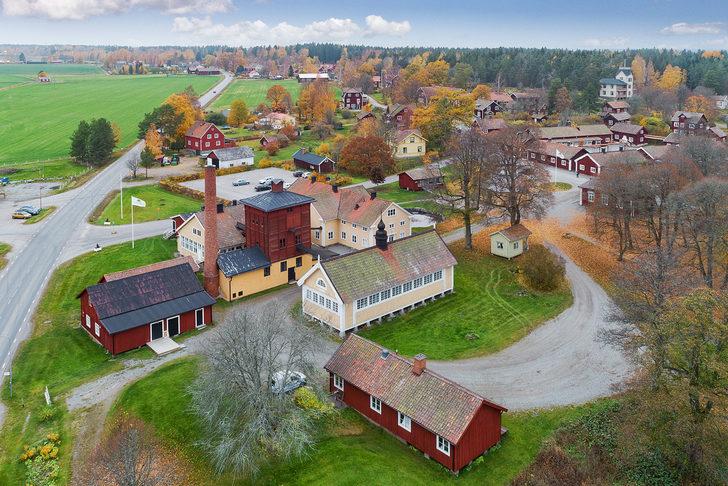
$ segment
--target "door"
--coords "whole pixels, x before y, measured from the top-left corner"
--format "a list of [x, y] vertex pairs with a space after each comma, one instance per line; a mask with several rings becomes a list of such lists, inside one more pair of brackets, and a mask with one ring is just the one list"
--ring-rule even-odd
[[204, 324], [204, 309], [197, 309], [195, 312], [195, 326], [198, 327], [202, 327]]
[[291, 267], [289, 268], [288, 269], [288, 280], [289, 282], [296, 281], [295, 268], [296, 267]]
[[151, 340], [160, 339], [163, 335], [163, 323], [162, 321], [158, 321], [151, 324]]
[[179, 324], [180, 324], [180, 320], [179, 316], [167, 319], [168, 337], [174, 337], [180, 333]]

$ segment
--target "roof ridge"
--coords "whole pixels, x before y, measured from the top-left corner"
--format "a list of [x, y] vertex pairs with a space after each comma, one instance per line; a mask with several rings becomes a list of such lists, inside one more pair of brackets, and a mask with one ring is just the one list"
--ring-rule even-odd
[[[326, 263], [341, 259], [341, 258], [362, 253], [373, 250], [379, 249], [376, 245], [369, 247], [360, 249], [349, 253], [337, 255], [337, 256], [330, 258], [321, 263]], [[431, 228], [420, 232], [414, 233], [408, 236], [388, 242], [388, 246], [416, 237], [434, 232], [439, 236], [443, 243], [445, 243], [437, 232], [434, 228]]]

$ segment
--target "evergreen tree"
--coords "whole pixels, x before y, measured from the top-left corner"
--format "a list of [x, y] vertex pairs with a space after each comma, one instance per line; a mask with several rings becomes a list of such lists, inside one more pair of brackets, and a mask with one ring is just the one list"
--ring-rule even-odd
[[19, 55], [18, 59], [20, 63], [24, 63], [26, 62], [26, 58], [23, 52], [22, 51]]
[[100, 165], [104, 162], [111, 156], [115, 144], [113, 130], [110, 122], [103, 118], [92, 120], [89, 126], [89, 133], [87, 143], [88, 162], [93, 165]]
[[71, 139], [70, 156], [74, 158], [77, 162], [88, 163], [88, 141], [90, 129], [89, 123], [82, 119], [72, 135]]
[[288, 77], [291, 78], [294, 76], [294, 72], [293, 67], [292, 65], [289, 65], [288, 70]]
[[152, 167], [156, 164], [156, 160], [154, 155], [152, 151], [149, 147], [145, 147], [141, 154], [140, 166], [145, 168], [145, 178], [149, 177], [148, 176], [148, 169]]

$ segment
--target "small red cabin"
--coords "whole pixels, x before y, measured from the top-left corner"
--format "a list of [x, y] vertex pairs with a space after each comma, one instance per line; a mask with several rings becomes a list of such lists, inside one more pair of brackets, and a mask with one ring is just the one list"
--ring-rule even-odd
[[213, 123], [198, 121], [191, 126], [185, 134], [185, 148], [195, 151], [196, 154], [205, 153], [218, 148], [223, 148], [225, 145], [225, 139], [224, 135]]
[[430, 191], [442, 186], [444, 179], [441, 171], [436, 167], [418, 167], [398, 174], [399, 184], [399, 188], [411, 191], [419, 191], [426, 190]]
[[427, 369], [425, 356], [419, 355], [409, 361], [356, 334], [350, 334], [324, 367], [330, 374], [330, 390], [338, 400], [356, 410], [366, 418], [408, 444], [418, 449], [453, 472], [457, 472], [500, 442], [502, 436], [506, 431], [501, 425], [501, 415], [506, 409]]

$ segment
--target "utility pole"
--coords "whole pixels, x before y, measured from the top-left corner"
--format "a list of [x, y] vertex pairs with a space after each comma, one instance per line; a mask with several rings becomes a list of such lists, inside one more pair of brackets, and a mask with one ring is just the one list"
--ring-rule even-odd
[[12, 367], [10, 370], [3, 373], [4, 376], [9, 377], [9, 387], [10, 397], [12, 400]]

